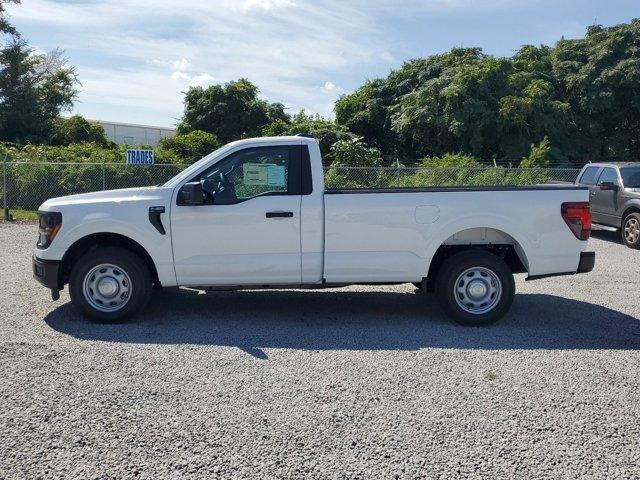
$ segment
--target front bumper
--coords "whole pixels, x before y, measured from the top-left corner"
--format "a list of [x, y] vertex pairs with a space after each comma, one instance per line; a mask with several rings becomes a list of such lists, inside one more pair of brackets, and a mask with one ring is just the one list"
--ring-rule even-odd
[[33, 270], [33, 275], [36, 280], [46, 287], [52, 290], [58, 291], [62, 288], [60, 280], [60, 261], [50, 260], [44, 260], [39, 258], [34, 255], [32, 258]]
[[548, 274], [532, 276], [529, 276], [525, 279], [528, 281], [557, 276], [561, 276], [572, 275], [591, 272], [594, 268], [595, 264], [595, 252], [580, 252], [580, 259], [577, 271], [573, 272], [569, 272]]

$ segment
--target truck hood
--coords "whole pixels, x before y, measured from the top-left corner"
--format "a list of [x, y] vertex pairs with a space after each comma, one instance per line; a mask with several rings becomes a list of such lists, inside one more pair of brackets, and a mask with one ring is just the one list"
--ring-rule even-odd
[[162, 187], [143, 187], [141, 188], [133, 188], [113, 190], [100, 191], [54, 198], [48, 200], [41, 205], [39, 210], [44, 211], [53, 211], [63, 207], [68, 207], [92, 204], [134, 202], [155, 200], [159, 201], [169, 198], [173, 189]]

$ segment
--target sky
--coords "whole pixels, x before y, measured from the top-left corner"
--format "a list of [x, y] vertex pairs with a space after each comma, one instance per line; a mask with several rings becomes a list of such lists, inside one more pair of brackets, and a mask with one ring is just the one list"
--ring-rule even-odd
[[164, 126], [175, 126], [183, 112], [183, 93], [191, 86], [206, 86], [246, 77], [258, 86], [262, 97], [272, 102], [282, 102], [292, 114], [302, 109], [332, 118], [334, 101], [341, 95], [353, 91], [369, 79], [383, 77], [410, 59], [444, 52], [456, 46], [482, 47], [486, 54], [509, 57], [525, 44], [554, 44], [559, 38], [582, 38], [588, 26], [595, 23], [609, 26], [640, 17], [640, 0], [343, 0], [221, 0], [199, 1], [177, 0], [23, 0], [21, 4], [7, 7], [12, 22], [36, 50], [44, 52], [60, 47], [77, 71], [81, 84], [79, 97], [72, 111], [93, 119]]

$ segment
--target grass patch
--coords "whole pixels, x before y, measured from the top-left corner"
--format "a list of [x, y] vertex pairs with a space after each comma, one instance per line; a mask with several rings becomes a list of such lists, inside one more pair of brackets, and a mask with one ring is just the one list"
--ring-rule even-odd
[[[26, 210], [14, 209], [10, 209], [10, 213], [15, 220], [22, 220], [22, 221], [26, 220], [35, 221], [38, 219], [36, 211]], [[4, 209], [1, 212], [1, 219], [4, 219]]]

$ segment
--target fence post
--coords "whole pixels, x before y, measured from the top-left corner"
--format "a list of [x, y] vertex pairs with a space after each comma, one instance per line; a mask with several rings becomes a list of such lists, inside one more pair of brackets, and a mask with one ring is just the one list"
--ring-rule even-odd
[[103, 161], [102, 166], [102, 189], [103, 191], [106, 190], [106, 163], [107, 162]]
[[3, 185], [4, 207], [4, 221], [10, 221], [10, 217], [8, 205], [7, 200], [7, 159], [8, 155], [6, 153], [3, 160]]

